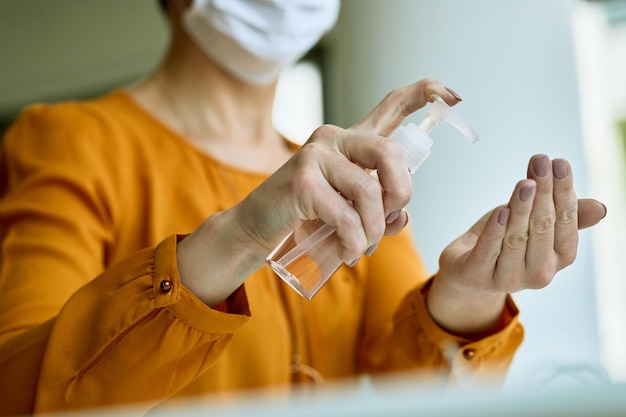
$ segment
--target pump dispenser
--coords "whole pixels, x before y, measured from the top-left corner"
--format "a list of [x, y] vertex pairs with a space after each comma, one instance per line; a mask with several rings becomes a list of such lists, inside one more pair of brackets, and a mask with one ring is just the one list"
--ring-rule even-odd
[[[302, 296], [310, 300], [343, 263], [338, 254], [341, 247], [339, 239], [335, 232], [335, 228], [318, 219], [307, 222], [286, 237], [268, 256], [266, 260], [272, 269], [291, 287]], [[433, 142], [428, 133], [442, 122], [448, 122], [463, 134], [469, 140], [474, 143], [479, 140], [478, 135], [438, 95], [432, 95], [433, 101], [427, 111], [426, 117], [418, 126], [412, 123], [399, 127], [389, 136], [400, 144], [410, 173], [413, 174], [431, 153], [430, 149]]]

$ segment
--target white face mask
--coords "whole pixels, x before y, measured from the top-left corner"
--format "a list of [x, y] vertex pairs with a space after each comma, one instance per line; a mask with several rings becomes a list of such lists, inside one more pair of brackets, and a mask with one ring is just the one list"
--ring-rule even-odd
[[336, 22], [339, 10], [339, 0], [194, 0], [192, 5], [183, 13], [183, 25], [189, 35], [206, 55], [233, 75], [246, 82], [258, 85], [266, 85], [276, 80], [282, 70], [302, 57]]

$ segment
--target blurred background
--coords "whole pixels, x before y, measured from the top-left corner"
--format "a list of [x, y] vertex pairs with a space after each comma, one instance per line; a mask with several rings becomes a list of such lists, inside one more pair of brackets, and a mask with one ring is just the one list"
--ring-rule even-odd
[[[525, 177], [528, 159], [537, 152], [568, 159], [573, 168], [578, 196], [598, 198], [608, 206], [608, 216], [598, 227], [581, 232], [578, 259], [574, 265], [559, 273], [549, 288], [515, 294], [527, 336], [513, 364], [506, 386], [554, 384], [564, 385], [626, 380], [626, 321], [625, 238], [626, 224], [624, 150], [626, 131], [626, 0], [436, 0], [344, 0], [338, 24], [306, 58], [282, 75], [275, 111], [275, 126], [295, 141], [304, 141], [315, 127], [326, 121], [347, 128], [368, 113], [389, 91], [429, 76], [440, 80], [464, 97], [456, 109], [479, 134], [482, 140], [473, 146], [451, 127], [443, 125], [433, 132], [433, 154], [414, 176], [415, 196], [410, 206], [412, 232], [431, 273], [436, 273], [439, 253], [486, 212], [508, 200], [516, 182]], [[5, 129], [24, 106], [34, 102], [89, 98], [134, 81], [146, 75], [161, 58], [167, 39], [166, 27], [155, 0], [1, 0], [0, 5], [0, 131]], [[407, 119], [419, 122], [425, 114], [422, 110]]]

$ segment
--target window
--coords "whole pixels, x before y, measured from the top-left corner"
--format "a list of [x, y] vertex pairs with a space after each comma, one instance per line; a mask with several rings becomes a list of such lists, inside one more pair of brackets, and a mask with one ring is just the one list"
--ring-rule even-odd
[[593, 239], [599, 339], [602, 359], [607, 370], [614, 381], [626, 381], [626, 326], [622, 325], [626, 317], [626, 279], [624, 275], [626, 268], [626, 170], [625, 158], [626, 128], [626, 1], [587, 1], [579, 0], [574, 9], [574, 30], [581, 109], [581, 124], [589, 171], [589, 194], [604, 202], [608, 209], [607, 218], [593, 230]]

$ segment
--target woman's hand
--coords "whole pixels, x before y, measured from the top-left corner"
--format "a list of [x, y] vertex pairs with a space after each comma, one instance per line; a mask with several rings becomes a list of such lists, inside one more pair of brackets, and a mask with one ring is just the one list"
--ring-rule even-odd
[[[413, 188], [401, 148], [395, 141], [386, 137], [410, 114], [432, 101], [432, 95], [439, 94], [450, 106], [459, 102], [458, 96], [433, 79], [426, 79], [412, 85], [393, 91], [369, 114], [361, 121], [347, 130], [328, 125], [318, 128], [298, 152], [280, 169], [240, 204], [238, 224], [268, 253], [291, 231], [299, 227], [302, 222], [319, 218], [329, 225], [335, 227], [342, 244], [341, 258], [349, 264], [368, 248], [379, 241], [384, 234], [397, 234], [406, 223], [406, 213], [402, 211], [411, 198]], [[372, 176], [368, 170], [377, 170], [377, 178]]]
[[569, 163], [563, 159], [550, 160], [546, 155], [535, 155], [529, 162], [527, 179], [518, 182], [507, 206], [501, 206], [488, 213], [467, 232], [450, 244], [443, 252], [440, 258], [440, 270], [431, 287], [427, 300], [429, 309], [433, 317], [441, 326], [454, 333], [467, 336], [480, 335], [494, 329], [500, 318], [506, 294], [526, 289], [538, 289], [547, 286], [552, 280], [556, 273], [573, 262], [577, 254], [578, 230], [598, 223], [606, 214], [605, 206], [594, 200], [577, 200], [573, 187], [573, 177]]
[[[457, 104], [461, 98], [438, 81], [427, 79], [389, 93], [378, 106], [361, 121], [348, 129], [328, 125], [318, 128], [294, 156], [235, 207], [209, 217], [198, 230], [180, 242], [177, 248], [179, 270], [183, 284], [209, 305], [215, 305], [222, 301], [244, 282], [249, 275], [261, 266], [266, 255], [289, 233], [300, 226], [304, 221], [318, 219], [335, 228], [342, 245], [340, 256], [343, 261], [350, 264], [369, 248], [374, 247], [384, 234], [396, 234], [407, 224], [407, 215], [404, 209], [411, 197], [413, 188], [401, 148], [395, 141], [386, 137], [410, 114], [426, 105], [435, 93], [450, 105]], [[376, 170], [377, 177], [370, 175], [370, 170]]]

